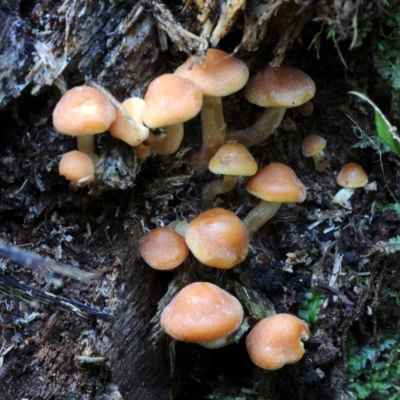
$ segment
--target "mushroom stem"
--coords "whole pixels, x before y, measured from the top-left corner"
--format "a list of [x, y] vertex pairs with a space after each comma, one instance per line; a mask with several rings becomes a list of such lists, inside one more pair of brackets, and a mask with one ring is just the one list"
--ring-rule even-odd
[[201, 111], [202, 131], [202, 146], [200, 152], [194, 156], [194, 168], [198, 170], [203, 171], [207, 169], [210, 160], [218, 150], [225, 142], [226, 125], [224, 121], [222, 102], [221, 97], [203, 96], [203, 103]]
[[186, 221], [174, 220], [176, 221], [173, 221], [167, 226], [172, 229], [177, 233], [183, 237], [185, 237], [186, 231], [188, 226], [188, 222]]
[[239, 176], [228, 175], [224, 175], [223, 179], [214, 180], [210, 182], [205, 185], [202, 191], [202, 199], [206, 202], [210, 202], [214, 201], [215, 197], [221, 194], [231, 191], [235, 186], [239, 178]]
[[313, 158], [315, 164], [315, 168], [317, 172], [323, 172], [326, 170], [327, 166], [327, 159], [324, 150], [321, 150], [321, 151], [314, 155]]
[[259, 118], [253, 125], [248, 128], [243, 130], [237, 131], [228, 132], [227, 137], [227, 141], [236, 141], [242, 144], [247, 147], [253, 146], [259, 144], [275, 132], [275, 131], [280, 124], [283, 118], [287, 108], [281, 107], [273, 107], [271, 108], [266, 108], [262, 114]]
[[86, 154], [91, 158], [95, 165], [97, 163], [98, 157], [95, 150], [95, 142], [94, 135], [82, 135], [76, 137], [77, 139], [77, 144], [78, 150]]
[[147, 157], [149, 157], [151, 153], [156, 145], [158, 141], [158, 136], [149, 131], [148, 137], [142, 143], [135, 147], [134, 146], [134, 150], [138, 158], [143, 162], [145, 161]]
[[198, 342], [199, 345], [208, 349], [217, 349], [225, 346], [231, 343], [230, 342], [228, 339], [232, 337], [232, 335], [228, 335], [221, 338], [211, 341], [206, 341]]
[[282, 203], [280, 202], [269, 202], [261, 200], [258, 206], [252, 209], [246, 217], [243, 222], [248, 231], [250, 239], [268, 220], [270, 220], [274, 216], [280, 207]]
[[183, 139], [184, 131], [184, 127], [183, 123], [179, 123], [172, 125], [165, 127], [165, 134], [160, 137], [157, 137], [157, 140], [154, 145], [153, 149], [157, 154], [162, 155], [169, 155], [175, 153], [179, 148]]
[[343, 189], [339, 190], [333, 198], [333, 202], [338, 204], [345, 208], [350, 209], [351, 211], [352, 207], [351, 204], [349, 200], [356, 190], [352, 188], [341, 188]]

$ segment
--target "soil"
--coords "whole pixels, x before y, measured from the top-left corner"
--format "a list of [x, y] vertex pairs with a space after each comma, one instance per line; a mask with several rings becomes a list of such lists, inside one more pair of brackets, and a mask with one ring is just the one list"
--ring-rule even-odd
[[[400, 311], [396, 299], [383, 294], [382, 287], [398, 292], [399, 256], [383, 252], [378, 243], [399, 235], [400, 218], [393, 210], [379, 211], [377, 204], [396, 203], [399, 198], [399, 158], [390, 152], [380, 153], [372, 146], [355, 146], [375, 134], [373, 109], [348, 91], [366, 92], [389, 118], [397, 113], [390, 106], [391, 90], [376, 72], [372, 58], [376, 35], [367, 36], [359, 47], [352, 46], [355, 32], [350, 19], [357, 12], [359, 26], [368, 18], [377, 30], [385, 17], [377, 1], [358, 9], [356, 3], [346, 0], [338, 10], [329, 2], [276, 3], [279, 13], [267, 20], [269, 34], [253, 44], [240, 45], [245, 21], [241, 14], [217, 47], [229, 51], [237, 50], [237, 56], [246, 62], [252, 74], [267, 63], [282, 58], [308, 73], [316, 83], [313, 114], [304, 117], [295, 109], [288, 110], [278, 131], [263, 143], [250, 149], [260, 167], [277, 160], [290, 166], [307, 188], [307, 200], [300, 204], [284, 204], [276, 215], [252, 239], [248, 257], [239, 267], [223, 272], [200, 265], [192, 256], [174, 272], [153, 271], [139, 256], [138, 241], [145, 231], [181, 218], [189, 221], [203, 211], [217, 206], [234, 211], [242, 220], [258, 200], [246, 193], [244, 178], [232, 192], [217, 197], [214, 203], [201, 202], [202, 187], [214, 177], [212, 173], [193, 170], [191, 159], [201, 145], [201, 124], [199, 116], [185, 125], [185, 139], [179, 151], [171, 156], [152, 156], [140, 164], [128, 146], [99, 134], [96, 142], [102, 162], [101, 181], [91, 195], [86, 187], [74, 192], [56, 170], [60, 155], [77, 147], [74, 138], [59, 135], [52, 126], [51, 113], [60, 96], [60, 85], [43, 70], [28, 84], [21, 81], [35, 65], [31, 39], [48, 22], [55, 32], [62, 10], [73, 19], [71, 4], [81, 2], [46, 2], [26, 0], [0, 6], [3, 21], [7, 21], [26, 42], [18, 57], [25, 59], [25, 67], [12, 63], [16, 78], [2, 79], [2, 135], [0, 139], [0, 237], [4, 242], [86, 271], [100, 273], [102, 279], [84, 283], [64, 276], [62, 286], [55, 286], [52, 271], [32, 269], [3, 258], [0, 274], [14, 282], [57, 296], [43, 303], [37, 296], [19, 291], [8, 281], [0, 284], [0, 387], [3, 399], [170, 399], [241, 398], [348, 399], [346, 338], [351, 333], [360, 345], [373, 344], [377, 330], [395, 330]], [[296, 315], [310, 288], [316, 288], [325, 298], [310, 339], [305, 342], [306, 354], [299, 362], [273, 372], [261, 371], [250, 362], [245, 349], [245, 335], [235, 344], [213, 351], [191, 344], [173, 342], [160, 330], [159, 314], [176, 289], [198, 280], [210, 281], [236, 294], [238, 285], [247, 289], [267, 308]], [[199, 30], [194, 3], [183, 15], [181, 5], [146, 2], [131, 7], [120, 1], [100, 3], [107, 33], [72, 29], [76, 43], [61, 34], [53, 50], [58, 57], [65, 43], [76, 44], [62, 77], [67, 88], [83, 83], [86, 76], [102, 85], [121, 102], [129, 93], [143, 95], [150, 80], [166, 71], [172, 71], [194, 51], [200, 58], [205, 49], [181, 36], [174, 40], [163, 33], [159, 15], [198, 35]], [[332, 197], [339, 189], [335, 179], [342, 165], [350, 162], [360, 163], [376, 186], [373, 190], [357, 189], [351, 199], [351, 210], [332, 203]], [[227, 127], [245, 128], [255, 121], [262, 110], [249, 104], [240, 92], [223, 100]], [[323, 173], [316, 172], [313, 161], [301, 155], [301, 141], [309, 134], [319, 134], [327, 140], [328, 169]], [[112, 320], [71, 311], [56, 299], [72, 299], [110, 315]], [[89, 49], [83, 37], [94, 38], [96, 34], [105, 36], [92, 46], [109, 46], [116, 51], [107, 55]], [[337, 42], [325, 37], [328, 24], [337, 28]], [[294, 35], [280, 23], [287, 17], [299, 31]], [[136, 43], [131, 46], [121, 35], [122, 30]], [[250, 326], [256, 321], [246, 308]], [[306, 15], [300, 24], [294, 15]], [[137, 54], [145, 63], [138, 67]], [[8, 44], [0, 48], [3, 53], [9, 50]]]

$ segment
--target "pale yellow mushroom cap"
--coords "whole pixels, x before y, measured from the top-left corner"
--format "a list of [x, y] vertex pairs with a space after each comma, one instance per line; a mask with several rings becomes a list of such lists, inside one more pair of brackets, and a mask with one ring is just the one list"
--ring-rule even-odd
[[94, 88], [89, 86], [78, 86], [67, 91], [58, 102], [53, 112], [53, 124], [56, 130], [62, 134], [79, 136], [82, 135], [91, 135], [101, 133], [107, 131], [111, 124], [116, 119], [116, 113], [115, 108], [112, 104], [101, 92]]
[[243, 88], [248, 80], [249, 74], [247, 66], [239, 59], [230, 55], [222, 50], [214, 49], [208, 49], [205, 59], [204, 66], [198, 63], [194, 63], [191, 57], [175, 71], [175, 74], [192, 81], [200, 88], [205, 96], [218, 97], [226, 96], [236, 92]]
[[287, 202], [300, 203], [304, 201], [306, 197], [306, 190], [304, 186], [292, 169], [284, 164], [278, 162], [274, 162], [259, 170], [255, 175], [251, 177], [247, 183], [246, 188], [249, 193], [263, 200], [271, 202]]
[[141, 238], [139, 246], [141, 255], [147, 264], [151, 267], [158, 270], [170, 270], [175, 268], [184, 262], [189, 253], [189, 249], [185, 243], [185, 239], [173, 230], [167, 227], [159, 227], [150, 231]]
[[364, 170], [359, 164], [355, 163], [349, 163], [344, 165], [341, 170], [337, 176], [336, 180], [337, 184], [345, 188], [352, 189], [359, 188], [365, 186], [368, 182], [368, 176]]
[[90, 183], [94, 180], [95, 171], [95, 167], [93, 161], [87, 154], [77, 150], [74, 150], [64, 154], [60, 161], [59, 166], [59, 174], [65, 177], [66, 179], [79, 184], [79, 186], [84, 186]]
[[191, 81], [173, 74], [166, 74], [157, 78], [151, 82], [144, 98], [146, 105], [144, 109], [142, 117], [145, 125], [152, 129], [158, 128], [185, 122], [196, 116], [200, 111], [202, 104], [202, 93], [198, 86]]
[[310, 100], [315, 95], [315, 85], [313, 81], [307, 74], [292, 66], [288, 65], [282, 65], [279, 67], [273, 67], [268, 65], [258, 72], [257, 74], [250, 78], [244, 90], [244, 97], [251, 103], [263, 107], [281, 107], [290, 108], [299, 106]]
[[310, 330], [305, 322], [293, 315], [283, 313], [268, 317], [258, 322], [253, 328], [246, 339], [246, 346], [249, 355], [254, 364], [261, 368], [268, 370], [275, 370], [281, 368], [285, 365], [294, 363], [300, 360], [305, 352], [303, 345], [302, 340], [307, 340], [310, 334]]
[[209, 170], [216, 174], [239, 176], [253, 176], [257, 171], [257, 164], [252, 155], [244, 145], [236, 142], [228, 142], [223, 145], [211, 159], [209, 165]]
[[109, 129], [111, 136], [125, 142], [134, 148], [147, 139], [149, 135], [149, 129], [143, 125], [142, 114], [145, 107], [145, 101], [140, 98], [134, 97], [126, 100], [121, 104], [123, 108], [136, 126], [137, 126], [137, 129], [132, 128], [125, 116], [117, 109], [116, 114], [116, 119], [111, 125]]
[[304, 157], [311, 157], [318, 153], [326, 147], [326, 139], [318, 135], [309, 135], [303, 140], [302, 145], [302, 153]]
[[244, 260], [248, 254], [249, 238], [248, 232], [240, 219], [232, 212], [219, 208], [215, 208], [202, 213], [188, 224], [185, 236], [186, 242], [191, 251], [198, 260], [207, 266], [224, 269], [228, 269], [232, 268]]
[[161, 315], [161, 325], [166, 333], [176, 340], [197, 343], [214, 341], [223, 338], [237, 330], [242, 323], [244, 314], [243, 309], [239, 301], [229, 293], [213, 284], [204, 282], [195, 282], [183, 288], [164, 309]]

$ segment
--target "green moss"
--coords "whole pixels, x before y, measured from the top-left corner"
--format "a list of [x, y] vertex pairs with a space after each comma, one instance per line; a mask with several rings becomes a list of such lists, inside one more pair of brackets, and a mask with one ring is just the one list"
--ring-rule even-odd
[[324, 302], [325, 298], [315, 287], [308, 292], [307, 291], [305, 300], [302, 303], [298, 312], [298, 316], [306, 322], [311, 329], [315, 327], [319, 319], [321, 308]]
[[348, 365], [347, 369], [348, 377], [348, 394], [351, 399], [364, 399], [377, 394], [384, 395], [386, 399], [393, 400], [400, 399], [400, 387], [399, 383], [400, 369], [400, 334], [396, 332], [381, 331], [377, 333], [375, 344], [361, 347], [352, 335], [349, 335], [346, 345], [348, 357]]

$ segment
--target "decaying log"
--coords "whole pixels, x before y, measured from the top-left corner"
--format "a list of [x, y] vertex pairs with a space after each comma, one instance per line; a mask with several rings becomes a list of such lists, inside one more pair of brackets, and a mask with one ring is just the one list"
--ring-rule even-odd
[[[156, 311], [158, 299], [162, 296], [159, 285], [150, 271], [134, 264], [138, 258], [133, 248], [124, 254], [111, 248], [111, 258], [105, 254], [99, 268], [108, 267], [119, 259], [100, 284], [91, 284], [88, 289], [85, 284], [75, 283], [73, 288], [67, 281], [65, 289], [46, 288], [47, 292], [63, 290], [65, 296], [87, 304], [95, 304], [115, 318], [112, 322], [86, 318], [59, 310], [55, 304], [47, 306], [35, 301], [35, 291], [30, 303], [2, 293], [0, 302], [4, 339], [0, 344], [0, 390], [4, 399], [22, 398], [39, 399], [132, 399], [169, 398], [169, 364], [166, 356], [165, 339], [160, 333], [160, 328], [149, 323]], [[165, 70], [155, 22], [151, 13], [138, 4], [127, 4], [123, 1], [108, 1], [90, 2], [78, 0], [67, 0], [62, 2], [5, 2], [0, 9], [2, 28], [0, 38], [0, 103], [3, 108], [24, 96], [28, 99], [41, 93], [52, 85], [64, 89], [91, 79], [104, 86], [120, 100], [129, 95], [141, 95], [150, 80]], [[9, 166], [13, 171], [8, 180], [11, 186], [2, 193], [13, 199], [7, 207], [9, 213], [26, 212], [22, 203], [15, 200], [13, 182], [20, 186], [25, 197], [33, 187], [27, 182], [21, 187], [18, 182], [23, 175], [22, 169]], [[36, 217], [53, 209], [48, 182], [39, 184], [43, 194], [43, 206], [31, 208]], [[23, 277], [14, 265], [8, 263], [6, 277], [28, 285], [33, 283]], [[31, 335], [27, 338], [9, 335], [12, 326], [18, 327], [29, 323]], [[132, 227], [132, 233], [123, 248], [130, 249], [142, 231], [138, 223]], [[20, 244], [27, 239], [20, 229], [21, 237], [13, 234], [12, 243]], [[25, 311], [26, 321], [19, 320], [18, 304]], [[8, 242], [10, 238], [2, 229], [1, 236]], [[28, 155], [32, 166], [38, 161]], [[34, 302], [38, 307], [36, 312], [32, 307]], [[124, 230], [119, 223], [119, 231]]]

